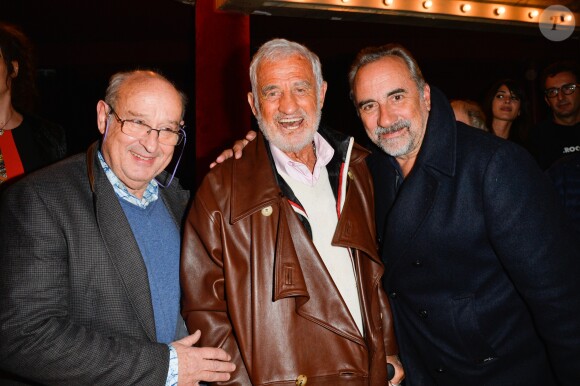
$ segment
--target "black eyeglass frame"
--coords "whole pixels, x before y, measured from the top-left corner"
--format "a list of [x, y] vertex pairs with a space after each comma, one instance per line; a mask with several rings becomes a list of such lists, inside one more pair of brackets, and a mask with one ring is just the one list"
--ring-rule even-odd
[[[179, 125], [178, 132], [167, 128], [157, 129], [151, 127], [148, 124], [131, 119], [121, 119], [113, 108], [113, 107], [109, 105], [109, 114], [113, 114], [114, 118], [121, 124], [121, 130], [124, 134], [136, 139], [145, 138], [152, 132], [150, 131], [156, 131], [158, 134], [158, 140], [160, 140], [160, 132], [170, 132], [175, 134], [179, 137], [175, 144], [167, 144], [160, 141], [160, 143], [170, 146], [177, 146], [184, 140], [185, 134], [184, 125]], [[135, 137], [125, 132], [123, 129], [125, 122], [130, 122], [147, 128], [148, 129], [145, 136], [141, 137]]]
[[[567, 83], [569, 84], [565, 84], [560, 87], [556, 88], [556, 87], [545, 89], [544, 93], [547, 98], [555, 98], [561, 92], [565, 95], [570, 95], [574, 93], [580, 84], [578, 83]], [[552, 94], [553, 92], [553, 95], [549, 95]], [[567, 90], [569, 91], [564, 91]]]

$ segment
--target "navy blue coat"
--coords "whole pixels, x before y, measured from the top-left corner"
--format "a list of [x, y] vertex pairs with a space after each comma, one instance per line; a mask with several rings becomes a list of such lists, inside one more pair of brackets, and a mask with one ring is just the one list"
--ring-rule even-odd
[[373, 152], [369, 164], [375, 184], [377, 230], [381, 239], [382, 256], [386, 266], [384, 285], [390, 298], [401, 357], [406, 369], [407, 386], [543, 385], [580, 385], [580, 251], [549, 181], [526, 151], [514, 144], [456, 122], [445, 95], [432, 88], [432, 108], [424, 141], [415, 165], [398, 190], [394, 187], [396, 179], [392, 159], [379, 150]]
[[576, 228], [580, 233], [580, 152], [576, 152], [555, 162], [546, 172], [553, 182], [561, 202], [565, 209], [570, 219]]

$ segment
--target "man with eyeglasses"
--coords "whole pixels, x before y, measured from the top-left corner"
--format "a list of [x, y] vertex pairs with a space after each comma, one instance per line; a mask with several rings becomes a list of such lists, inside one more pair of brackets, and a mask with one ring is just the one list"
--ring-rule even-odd
[[580, 69], [578, 63], [569, 61], [555, 62], [544, 70], [541, 77], [541, 84], [544, 94], [544, 99], [552, 111], [552, 117], [540, 123], [533, 128], [530, 134], [530, 149], [543, 169], [546, 169], [558, 159], [580, 151]]
[[95, 385], [173, 385], [196, 384], [200, 381], [226, 381], [235, 367], [223, 349], [191, 347], [200, 339], [200, 331], [189, 336], [180, 313], [180, 295], [179, 272], [181, 226], [190, 195], [165, 170], [178, 146], [184, 142], [183, 117], [186, 98], [171, 82], [157, 72], [135, 71], [115, 74], [110, 80], [105, 99], [97, 102], [97, 126], [104, 138], [91, 146], [86, 153], [75, 156], [28, 176], [9, 187], [0, 199], [0, 326], [0, 368], [8, 373], [0, 376], [0, 384]]

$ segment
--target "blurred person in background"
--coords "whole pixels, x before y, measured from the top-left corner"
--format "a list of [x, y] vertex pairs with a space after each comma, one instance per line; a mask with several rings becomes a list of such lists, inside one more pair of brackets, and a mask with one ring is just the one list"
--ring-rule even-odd
[[567, 61], [552, 63], [543, 72], [540, 78], [544, 99], [552, 111], [552, 116], [533, 127], [530, 136], [531, 150], [542, 168], [546, 169], [558, 159], [580, 151], [580, 67], [577, 62]]
[[27, 37], [15, 26], [0, 22], [0, 184], [14, 178], [52, 163], [64, 157], [66, 153], [66, 146], [65, 133], [62, 127], [47, 121], [31, 113], [36, 95], [35, 74], [32, 56], [32, 47]]
[[494, 83], [489, 90], [485, 99], [484, 108], [487, 119], [487, 127], [489, 127], [490, 132], [499, 137], [510, 140], [522, 145], [526, 142], [530, 119], [530, 115], [528, 109], [528, 102], [523, 88], [517, 81], [510, 79], [503, 79]]
[[463, 99], [452, 99], [450, 103], [457, 121], [462, 122], [473, 127], [486, 131], [490, 131], [486, 125], [486, 120], [484, 112], [480, 105], [476, 102], [471, 100]]

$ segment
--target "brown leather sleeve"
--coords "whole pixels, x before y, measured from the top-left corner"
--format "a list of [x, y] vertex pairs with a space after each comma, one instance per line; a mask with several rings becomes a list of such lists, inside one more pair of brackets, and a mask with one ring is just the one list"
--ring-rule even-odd
[[230, 354], [237, 369], [232, 373], [229, 381], [220, 383], [220, 385], [251, 385], [250, 381], [228, 318], [225, 297], [224, 280], [221, 256], [220, 228], [219, 221], [211, 217], [197, 197], [188, 216], [183, 235], [181, 268], [182, 302], [182, 314], [190, 333], [200, 330], [202, 334], [198, 345], [204, 347], [220, 347]]

